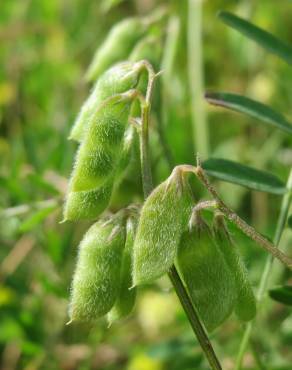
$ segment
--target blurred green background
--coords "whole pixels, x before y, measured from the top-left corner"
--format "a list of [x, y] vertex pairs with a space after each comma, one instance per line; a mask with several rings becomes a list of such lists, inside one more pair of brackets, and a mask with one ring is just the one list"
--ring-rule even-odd
[[[85, 223], [60, 225], [62, 203], [77, 144], [67, 140], [68, 133], [81, 106], [91, 89], [84, 79], [84, 74], [95, 50], [115, 23], [130, 15], [144, 15], [161, 5], [171, 5], [171, 10], [180, 20], [181, 26], [167, 105], [166, 137], [175, 163], [195, 163], [195, 150], [192, 142], [189, 87], [186, 64], [186, 25], [187, 1], [120, 0], [0, 0], [0, 216], [0, 368], [4, 370], [22, 369], [29, 370], [41, 369], [168, 370], [202, 370], [207, 368], [184, 314], [166, 278], [140, 290], [135, 311], [129, 319], [108, 329], [102, 320], [93, 326], [77, 325], [66, 326], [70, 281], [74, 266], [78, 242], [89, 224]], [[262, 1], [206, 0], [204, 4], [203, 37], [205, 80], [206, 89], [241, 93], [269, 104], [292, 120], [291, 68], [222, 24], [216, 17], [217, 10], [224, 9], [234, 12], [272, 32], [282, 39], [292, 43], [292, 2], [288, 0], [270, 0]], [[292, 162], [291, 137], [263, 127], [250, 119], [218, 109], [211, 108], [206, 105], [212, 155], [234, 160], [273, 172], [285, 182]], [[260, 352], [269, 369], [292, 369], [292, 319], [289, 309], [267, 299], [258, 317], [252, 344], [245, 357], [244, 364], [247, 369], [261, 369], [254, 353]], [[280, 206], [281, 197], [246, 190], [237, 186], [218, 182], [218, 188], [225, 201], [262, 233], [273, 236]], [[233, 316], [211, 336], [225, 370], [232, 369], [243, 330], [242, 325]], [[131, 202], [143, 201], [138, 161], [136, 161], [116, 193], [111, 204], [111, 210], [115, 210]], [[245, 258], [253, 285], [258, 283], [266, 256], [258, 247], [239, 234], [236, 241]], [[155, 123], [159, 117], [159, 107], [151, 131], [151, 144], [155, 181], [157, 185], [170, 172], [158, 144]], [[276, 285], [291, 280], [291, 276], [276, 262], [271, 285]], [[291, 231], [286, 230], [282, 240], [283, 249], [291, 245]], [[204, 197], [202, 189], [198, 187], [198, 197]], [[161, 49], [166, 35], [163, 30]]]

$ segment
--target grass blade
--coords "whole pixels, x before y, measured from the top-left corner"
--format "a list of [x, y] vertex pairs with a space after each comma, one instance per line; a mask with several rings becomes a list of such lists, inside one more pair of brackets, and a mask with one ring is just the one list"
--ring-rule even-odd
[[287, 63], [291, 65], [292, 63], [292, 46], [280, 40], [270, 33], [241, 18], [229, 12], [222, 11], [218, 13], [219, 19], [229, 26], [235, 29], [244, 35], [251, 39], [257, 43], [262, 47], [268, 51], [278, 56]]
[[57, 206], [58, 205], [54, 205], [49, 207], [41, 209], [40, 209], [35, 212], [22, 222], [22, 223], [19, 228], [19, 231], [23, 233], [28, 232], [32, 230], [45, 220], [52, 212], [56, 210]]
[[206, 100], [211, 104], [227, 108], [237, 112], [245, 114], [251, 117], [262, 121], [262, 122], [279, 129], [287, 133], [292, 134], [292, 124], [288, 122], [284, 116], [280, 113], [275, 111], [271, 108], [264, 104], [244, 96], [236, 94], [231, 93], [217, 92], [209, 92], [205, 94]]

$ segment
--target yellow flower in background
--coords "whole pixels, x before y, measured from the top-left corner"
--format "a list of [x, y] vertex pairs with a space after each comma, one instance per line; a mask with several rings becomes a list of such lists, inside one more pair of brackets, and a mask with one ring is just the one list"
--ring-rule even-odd
[[16, 94], [15, 87], [14, 85], [7, 81], [5, 82], [0, 83], [0, 105], [6, 105], [13, 101], [15, 97]]
[[142, 354], [140, 353], [131, 359], [129, 364], [127, 370], [163, 370], [163, 365], [158, 359], [152, 358], [146, 355], [147, 354]]
[[9, 288], [4, 286], [0, 286], [0, 307], [7, 305], [11, 303], [15, 300], [15, 296], [14, 291]]
[[163, 294], [156, 292], [148, 292], [141, 296], [138, 302], [138, 319], [140, 324], [144, 329], [146, 334], [150, 336], [155, 336], [160, 332], [162, 327], [168, 326], [174, 322], [176, 314], [178, 310], [178, 303], [174, 295], [170, 294]]

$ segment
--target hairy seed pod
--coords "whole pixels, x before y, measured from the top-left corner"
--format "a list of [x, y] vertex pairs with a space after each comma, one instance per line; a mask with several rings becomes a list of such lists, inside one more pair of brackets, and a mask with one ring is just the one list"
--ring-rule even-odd
[[90, 220], [94, 219], [105, 210], [110, 202], [113, 186], [113, 178], [110, 178], [105, 184], [100, 187], [91, 190], [77, 191], [69, 191], [66, 198], [64, 209], [64, 221], [67, 220], [75, 221], [82, 220]]
[[123, 248], [125, 243], [125, 227], [123, 222], [114, 219], [105, 223], [100, 221], [96, 223], [88, 230], [80, 244], [77, 262], [72, 284], [70, 305], [69, 308], [69, 313], [71, 321], [92, 321], [97, 319], [109, 312], [117, 298], [120, 287], [120, 278]]
[[124, 249], [122, 264], [121, 275], [120, 291], [117, 299], [113, 307], [108, 315], [108, 320], [111, 325], [115, 321], [116, 321], [129, 315], [134, 307], [136, 296], [136, 288], [132, 288], [133, 284], [132, 279], [132, 258], [134, 239], [137, 226], [137, 221], [135, 217], [130, 217], [127, 221], [127, 225], [126, 229], [127, 231], [125, 248]]
[[213, 330], [226, 320], [233, 310], [237, 296], [234, 278], [225, 261], [223, 256], [214, 241], [209, 227], [199, 216], [195, 225], [188, 231], [183, 233], [178, 251], [177, 264], [181, 275], [186, 285], [192, 300], [205, 326], [210, 333]]
[[217, 244], [225, 258], [227, 265], [228, 263], [229, 268], [234, 276], [237, 290], [237, 299], [234, 310], [239, 319], [243, 321], [248, 321], [253, 319], [256, 314], [256, 301], [248, 276], [246, 268], [236, 247], [233, 243], [224, 220], [224, 216], [220, 214], [217, 214], [214, 219], [214, 230]]
[[72, 128], [69, 138], [81, 142], [85, 134], [85, 131], [89, 124], [91, 118], [98, 107], [104, 100], [116, 94], [120, 94], [136, 87], [141, 73], [145, 67], [143, 61], [137, 62], [122, 62], [117, 64], [106, 71], [102, 74], [96, 83], [89, 97], [84, 104]]
[[[77, 153], [73, 173], [70, 181], [69, 190], [66, 200], [64, 216], [64, 220], [72, 220], [94, 218], [98, 216], [107, 206], [111, 196], [113, 180], [117, 169], [122, 149], [124, 133], [127, 124], [132, 102], [135, 97], [135, 91], [132, 90], [127, 93], [116, 95], [106, 100], [95, 113], [92, 118], [84, 139], [81, 144]], [[94, 213], [94, 206], [93, 202], [87, 203], [88, 199], [96, 202], [96, 210]]]
[[191, 202], [190, 190], [183, 173], [176, 167], [169, 178], [158, 186], [149, 196], [146, 200], [142, 209], [134, 244], [134, 253], [133, 276], [134, 284], [136, 285], [150, 282], [161, 276], [169, 270], [173, 263], [176, 255], [179, 242], [186, 220], [186, 213], [190, 214]]
[[128, 56], [133, 47], [146, 31], [147, 27], [147, 23], [142, 19], [133, 17], [123, 20], [114, 26], [103, 43], [99, 47], [95, 54], [86, 74], [86, 79], [89, 81], [94, 81], [107, 69], [112, 65], [120, 61], [127, 59]]
[[121, 154], [118, 166], [117, 175], [116, 174], [117, 181], [121, 181], [123, 178], [133, 158], [134, 146], [135, 144], [138, 140], [138, 136], [135, 128], [132, 124], [126, 129], [123, 141], [123, 145]]

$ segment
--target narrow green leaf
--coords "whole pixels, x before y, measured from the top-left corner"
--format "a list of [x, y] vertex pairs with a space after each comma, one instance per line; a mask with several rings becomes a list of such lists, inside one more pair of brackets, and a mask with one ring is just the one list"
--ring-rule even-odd
[[283, 304], [287, 305], [292, 306], [292, 286], [287, 286], [285, 285], [283, 286], [269, 290], [269, 296], [274, 300]]
[[57, 207], [57, 205], [54, 205], [38, 210], [31, 215], [20, 225], [19, 230], [19, 231], [23, 232], [27, 232], [33, 229], [34, 228], [50, 215]]
[[254, 41], [259, 44], [263, 48], [279, 57], [287, 63], [291, 65], [292, 63], [292, 46], [280, 40], [276, 37], [270, 33], [241, 18], [235, 15], [224, 11], [218, 12], [218, 16], [224, 23], [233, 28]]
[[292, 216], [291, 214], [288, 218], [287, 223], [289, 228], [292, 229]]
[[257, 119], [269, 125], [279, 129], [287, 133], [292, 134], [292, 124], [288, 122], [282, 114], [275, 111], [268, 106], [244, 96], [236, 94], [220, 92], [209, 92], [205, 94], [206, 100], [211, 104], [233, 110], [234, 111], [245, 114], [249, 116]]
[[203, 162], [202, 166], [209, 175], [218, 179], [236, 184], [255, 190], [280, 195], [284, 194], [287, 190], [284, 183], [278, 178], [272, 174], [262, 171], [253, 168], [236, 162], [224, 159], [215, 158], [211, 158], [204, 162]]

